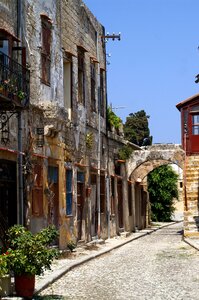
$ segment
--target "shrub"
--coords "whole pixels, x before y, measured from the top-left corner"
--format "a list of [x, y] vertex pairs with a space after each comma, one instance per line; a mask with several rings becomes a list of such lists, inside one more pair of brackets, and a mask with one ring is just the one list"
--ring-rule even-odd
[[58, 257], [58, 250], [55, 249], [49, 246], [55, 239], [58, 235], [58, 233], [54, 226], [50, 226], [42, 230], [34, 235], [24, 227], [20, 225], [15, 225], [9, 229], [7, 234], [8, 238], [9, 250], [10, 266], [12, 271], [17, 275], [21, 275], [27, 273], [33, 275], [42, 275], [45, 269], [50, 269], [50, 267], [53, 259]]

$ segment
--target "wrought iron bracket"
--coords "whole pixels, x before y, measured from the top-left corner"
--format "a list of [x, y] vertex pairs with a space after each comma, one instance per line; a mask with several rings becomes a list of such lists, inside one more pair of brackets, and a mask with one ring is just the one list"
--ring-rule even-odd
[[0, 110], [0, 125], [1, 139], [1, 143], [5, 145], [7, 145], [10, 141], [10, 132], [9, 121], [13, 115], [18, 114], [18, 112], [13, 106], [13, 110]]

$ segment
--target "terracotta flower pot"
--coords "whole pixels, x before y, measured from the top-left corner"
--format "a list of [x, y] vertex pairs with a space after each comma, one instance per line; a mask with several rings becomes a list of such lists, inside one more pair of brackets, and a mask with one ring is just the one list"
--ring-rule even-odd
[[15, 289], [17, 296], [25, 297], [29, 298], [33, 298], [32, 297], [34, 293], [35, 283], [35, 275], [25, 274], [21, 275], [15, 275]]
[[1, 277], [0, 278], [0, 297], [10, 296], [9, 295], [11, 294], [11, 279], [10, 275], [5, 275]]

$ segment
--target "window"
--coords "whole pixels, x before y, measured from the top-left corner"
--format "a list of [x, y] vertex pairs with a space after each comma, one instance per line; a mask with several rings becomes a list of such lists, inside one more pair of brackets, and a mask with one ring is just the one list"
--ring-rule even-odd
[[78, 99], [79, 103], [85, 104], [85, 94], [84, 83], [85, 79], [84, 62], [84, 51], [79, 48], [78, 49]]
[[105, 100], [104, 85], [104, 70], [100, 69], [100, 106], [99, 110], [100, 108], [100, 113], [103, 118], [105, 114]]
[[91, 66], [91, 110], [95, 112], [96, 112], [96, 72], [95, 63], [92, 62], [90, 68]]
[[195, 135], [199, 135], [199, 115], [193, 115], [192, 118], [192, 134]]
[[41, 16], [41, 27], [42, 33], [41, 31], [42, 39], [41, 59], [41, 78], [43, 83], [49, 85], [50, 85], [50, 77], [51, 57], [51, 28], [52, 30], [50, 19], [46, 16]]
[[64, 97], [64, 106], [66, 109], [68, 113], [68, 118], [71, 120], [72, 101], [72, 61], [71, 57], [64, 60], [63, 69], [64, 74], [63, 75], [63, 79]]
[[116, 161], [115, 162], [114, 166], [115, 168], [115, 174], [120, 176], [121, 174], [121, 164]]
[[72, 215], [72, 170], [66, 170], [66, 214], [68, 215]]
[[84, 172], [78, 171], [77, 174], [77, 182], [84, 183], [85, 179], [84, 176]]
[[188, 133], [188, 113], [187, 109], [184, 109], [183, 112], [183, 123], [184, 129], [183, 127], [184, 133]]
[[9, 54], [9, 47], [8, 40], [4, 39], [1, 39], [0, 37], [0, 51], [8, 56]]

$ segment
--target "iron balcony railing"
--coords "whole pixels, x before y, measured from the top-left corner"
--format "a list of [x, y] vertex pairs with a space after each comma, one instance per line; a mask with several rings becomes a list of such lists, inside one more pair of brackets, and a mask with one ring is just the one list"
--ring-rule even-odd
[[[0, 50], [0, 95], [2, 99], [6, 100], [16, 105], [14, 106], [19, 106], [23, 107], [28, 105], [29, 103], [30, 85], [30, 74], [29, 70], [24, 67], [14, 60], [2, 52]], [[0, 100], [0, 105], [1, 103], [1, 98]]]

